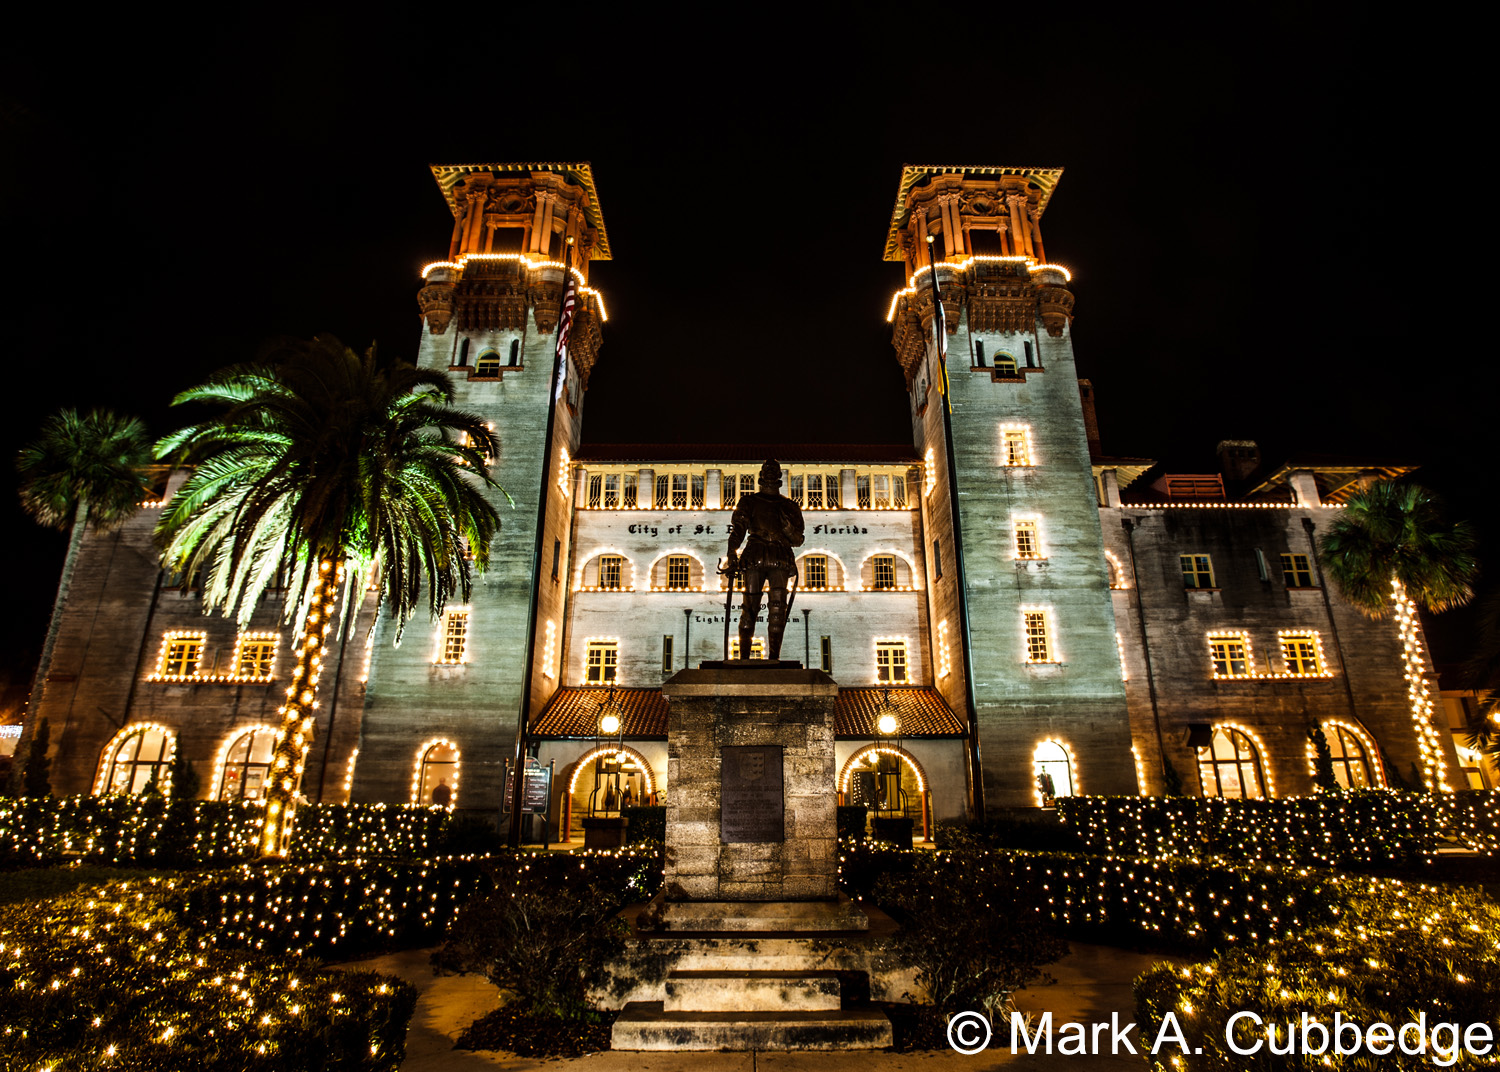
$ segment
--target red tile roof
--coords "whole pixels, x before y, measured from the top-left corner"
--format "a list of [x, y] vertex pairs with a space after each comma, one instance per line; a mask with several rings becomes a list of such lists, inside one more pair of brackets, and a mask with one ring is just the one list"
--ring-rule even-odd
[[[593, 738], [601, 735], [598, 726], [610, 690], [602, 686], [560, 688], [533, 724], [532, 735], [544, 738]], [[891, 688], [890, 697], [900, 722], [902, 737], [962, 737], [965, 727], [934, 688]], [[614, 690], [616, 709], [626, 739], [665, 738], [667, 730], [667, 703], [659, 689], [621, 687]], [[877, 687], [841, 688], [835, 702], [835, 735], [841, 738], [878, 739], [877, 723], [885, 690]]]

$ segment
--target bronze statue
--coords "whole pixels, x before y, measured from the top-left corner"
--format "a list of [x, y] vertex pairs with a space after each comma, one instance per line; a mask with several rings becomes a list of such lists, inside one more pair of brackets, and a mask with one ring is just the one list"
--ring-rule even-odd
[[761, 603], [763, 583], [769, 586], [767, 660], [778, 660], [790, 605], [788, 594], [789, 581], [793, 600], [797, 581], [797, 568], [793, 549], [804, 542], [804, 524], [801, 509], [795, 502], [780, 494], [781, 468], [775, 459], [764, 462], [759, 477], [759, 491], [742, 496], [734, 509], [728, 540], [727, 564], [722, 570], [729, 580], [726, 601], [726, 648], [728, 644], [728, 621], [735, 576], [743, 578], [744, 592], [739, 623], [740, 657], [748, 659]]

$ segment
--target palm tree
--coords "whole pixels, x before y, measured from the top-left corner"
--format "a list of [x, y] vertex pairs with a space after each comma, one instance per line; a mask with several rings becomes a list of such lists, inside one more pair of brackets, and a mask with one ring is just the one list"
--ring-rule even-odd
[[[45, 686], [85, 531], [107, 532], [121, 525], [150, 493], [143, 468], [151, 461], [149, 434], [141, 420], [98, 409], [83, 413], [65, 408], [46, 420], [38, 438], [23, 448], [16, 459], [22, 507], [38, 524], [70, 533], [54, 605], [31, 694], [26, 721], [30, 733]], [[13, 771], [13, 784], [20, 790], [23, 767]], [[18, 755], [27, 754], [18, 746]]]
[[174, 404], [206, 403], [222, 410], [209, 420], [183, 428], [157, 444], [158, 457], [174, 455], [194, 463], [191, 473], [165, 507], [157, 531], [166, 567], [191, 575], [202, 571], [205, 611], [218, 610], [245, 624], [278, 573], [297, 598], [287, 600], [287, 618], [302, 615], [293, 674], [280, 715], [260, 844], [264, 855], [284, 855], [290, 836], [298, 789], [311, 741], [323, 651], [343, 586], [344, 614], [352, 613], [372, 576], [397, 623], [396, 642], [425, 589], [434, 616], [456, 592], [467, 601], [471, 587], [469, 556], [481, 571], [500, 520], [482, 489], [495, 486], [487, 465], [499, 446], [481, 418], [453, 409], [453, 387], [445, 374], [404, 363], [378, 364], [373, 348], [360, 357], [330, 335], [307, 342], [285, 341], [263, 362], [229, 368], [176, 397]]
[[1451, 791], [1426, 679], [1426, 666], [1417, 612], [1419, 607], [1435, 613], [1466, 603], [1473, 596], [1472, 583], [1477, 572], [1474, 534], [1466, 522], [1447, 523], [1432, 493], [1417, 485], [1382, 481], [1352, 494], [1319, 542], [1325, 570], [1350, 604], [1373, 618], [1395, 611], [1403, 645], [1404, 667], [1412, 716], [1418, 730], [1423, 780], [1429, 791]]

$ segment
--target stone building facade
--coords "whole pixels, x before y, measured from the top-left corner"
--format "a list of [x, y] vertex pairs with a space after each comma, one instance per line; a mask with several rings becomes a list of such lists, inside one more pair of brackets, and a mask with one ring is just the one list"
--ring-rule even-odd
[[[1324, 585], [1314, 538], [1361, 479], [1405, 471], [1319, 459], [1266, 470], [1252, 444], [1224, 443], [1222, 473], [1147, 477], [1153, 462], [1102, 454], [1090, 386], [1073, 364], [1069, 272], [1047, 261], [1039, 226], [1062, 172], [1011, 168], [906, 168], [887, 235], [886, 256], [905, 270], [887, 316], [912, 403], [912, 445], [581, 444], [582, 412], [608, 312], [587, 271], [611, 252], [590, 169], [585, 163], [434, 167], [455, 222], [447, 258], [423, 270], [418, 363], [450, 374], [460, 406], [490, 420], [501, 444], [493, 472], [509, 494], [488, 572], [476, 580], [471, 603], [409, 626], [402, 646], [370, 598], [340, 627], [303, 790], [310, 799], [434, 803], [496, 813], [523, 716], [534, 756], [554, 770], [548, 837], [576, 832], [580, 816], [670, 794], [662, 681], [681, 668], [724, 656], [725, 596], [718, 570], [733, 505], [768, 455], [780, 458], [808, 530], [783, 655], [829, 671], [840, 686], [835, 722], [839, 794], [931, 822], [996, 807], [1034, 807], [1062, 794], [1159, 792], [1174, 774], [1187, 792], [1277, 796], [1311, 790], [1308, 728], [1320, 725], [1349, 784], [1394, 784], [1422, 766], [1423, 735], [1453, 784], [1464, 785], [1447, 729], [1415, 714], [1397, 624], [1361, 617]], [[140, 791], [179, 748], [200, 773], [204, 797], [258, 794], [293, 636], [274, 594], [245, 632], [202, 614], [190, 582], [161, 573], [151, 541], [151, 504], [115, 534], [86, 537], [34, 713], [51, 727], [56, 792]], [[569, 275], [577, 297], [564, 377], [553, 383], [556, 327]]]

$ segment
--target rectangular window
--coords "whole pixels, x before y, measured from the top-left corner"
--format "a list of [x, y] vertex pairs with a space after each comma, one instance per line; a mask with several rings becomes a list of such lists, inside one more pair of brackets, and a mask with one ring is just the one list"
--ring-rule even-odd
[[876, 645], [876, 681], [881, 684], [892, 684], [905, 683], [908, 679], [907, 653], [905, 641], [878, 641]]
[[[749, 659], [766, 659], [765, 644], [765, 639], [760, 637], [752, 637]], [[736, 636], [730, 639], [730, 660], [740, 660], [740, 641]]]
[[933, 574], [935, 579], [941, 579], [943, 575], [943, 563], [941, 551], [941, 545], [939, 540], [934, 539], [932, 545]]
[[1026, 646], [1026, 662], [1031, 663], [1047, 663], [1053, 661], [1048, 619], [1045, 611], [1023, 611]]
[[616, 679], [618, 660], [618, 644], [614, 641], [589, 641], [586, 650], [586, 683], [591, 684], [612, 684]]
[[619, 590], [622, 585], [622, 574], [623, 560], [622, 556], [602, 555], [599, 561], [599, 588], [611, 590]]
[[1185, 589], [1210, 589], [1215, 587], [1210, 555], [1180, 555], [1180, 563]]
[[805, 479], [805, 509], [822, 509], [824, 505], [824, 477], [820, 474], [808, 474]]
[[871, 505], [871, 486], [869, 474], [857, 474], [856, 479], [856, 490], [857, 508], [862, 509], [869, 509]]
[[655, 480], [655, 495], [654, 504], [657, 509], [668, 509], [670, 498], [670, 487], [671, 481], [667, 475], [658, 475]]
[[1286, 673], [1296, 675], [1320, 675], [1324, 672], [1317, 635], [1313, 633], [1284, 633], [1279, 636]]
[[896, 583], [895, 562], [895, 557], [891, 555], [877, 555], [872, 558], [873, 578], [873, 588], [877, 590], [889, 590], [894, 588]]
[[1214, 676], [1219, 677], [1244, 677], [1253, 675], [1253, 666], [1250, 659], [1248, 639], [1245, 634], [1209, 634], [1209, 644]]
[[722, 507], [728, 509], [734, 507], [738, 498], [738, 476], [731, 473], [722, 475], [722, 484], [721, 499]]
[[237, 677], [261, 680], [269, 680], [272, 676], [278, 640], [274, 635], [249, 635], [241, 634], [237, 647], [235, 666], [235, 673]]
[[974, 340], [974, 345], [975, 367], [985, 367], [985, 355], [984, 342], [980, 340]]
[[891, 505], [891, 479], [889, 475], [876, 473], [873, 477], [873, 508], [878, 509], [889, 509]]
[[620, 500], [620, 474], [607, 474], [604, 478], [604, 487], [603, 506], [607, 509], [618, 509]]
[[685, 590], [689, 587], [690, 575], [689, 556], [672, 555], [668, 557], [667, 568], [667, 588], [671, 590]]
[[602, 505], [603, 483], [603, 476], [598, 474], [589, 475], [588, 482], [587, 506], [591, 509], [599, 509]]
[[825, 672], [831, 672], [833, 668], [833, 660], [831, 640], [831, 636], [821, 636], [820, 641], [821, 669]]
[[1290, 588], [1307, 588], [1314, 587], [1314, 583], [1309, 556], [1304, 554], [1283, 553], [1281, 558], [1285, 587]]
[[449, 610], [444, 614], [441, 647], [438, 662], [445, 664], [459, 664], [466, 662], [466, 649], [469, 621], [469, 614], [467, 610]]
[[892, 485], [892, 498], [893, 506], [898, 509], [903, 509], [907, 507], [907, 480], [905, 476], [895, 475], [891, 477]]
[[827, 509], [834, 510], [841, 508], [841, 477], [836, 475], [827, 475], [825, 479], [825, 505]]
[[672, 474], [670, 478], [671, 482], [671, 507], [675, 509], [685, 509], [688, 505], [688, 474]]
[[1029, 431], [1026, 426], [1007, 425], [1001, 427], [1001, 465], [1008, 467], [1024, 467], [1033, 465]]
[[637, 508], [638, 502], [638, 474], [630, 473], [623, 476], [623, 507], [627, 509]]
[[800, 506], [803, 505], [804, 495], [804, 477], [800, 474], [793, 474], [788, 477], [788, 484], [787, 497]]
[[1031, 519], [1020, 519], [1015, 522], [1015, 555], [1017, 559], [1041, 559], [1039, 539], [1038, 522]]
[[560, 564], [560, 550], [561, 544], [560, 540], [555, 540], [552, 559], [551, 579], [556, 582], [559, 578]]
[[182, 678], [196, 676], [202, 658], [206, 635], [199, 633], [169, 633], [164, 634], [156, 677]]
[[705, 502], [705, 496], [706, 478], [704, 474], [699, 473], [691, 475], [691, 504], [693, 509], [702, 509]]
[[670, 635], [663, 635], [662, 640], [662, 659], [661, 668], [663, 673], [669, 673], [673, 670], [674, 662], [674, 637]]
[[823, 555], [809, 555], [804, 558], [802, 582], [805, 587], [815, 589], [827, 587], [828, 581], [827, 556]]

